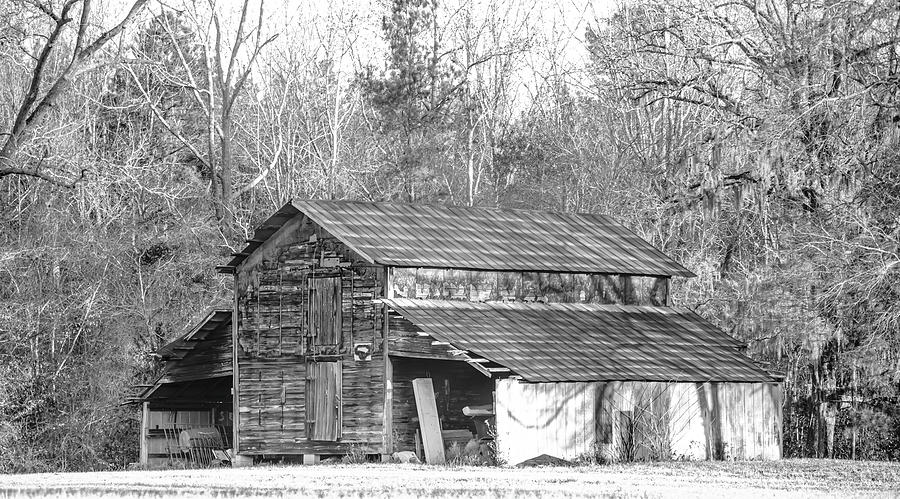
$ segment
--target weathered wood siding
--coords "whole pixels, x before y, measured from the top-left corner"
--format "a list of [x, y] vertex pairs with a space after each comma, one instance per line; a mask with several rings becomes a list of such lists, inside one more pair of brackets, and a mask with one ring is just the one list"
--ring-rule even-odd
[[781, 386], [773, 383], [660, 383], [640, 382], [580, 383], [525, 383], [512, 379], [497, 380], [496, 397], [498, 448], [501, 457], [511, 465], [545, 453], [564, 459], [599, 458], [610, 460], [699, 459], [779, 459], [781, 455]]
[[639, 305], [667, 306], [668, 278], [624, 275], [552, 273], [544, 272], [497, 272], [423, 268], [395, 268], [393, 286], [397, 297], [428, 299], [447, 299], [481, 301], [507, 300]]
[[393, 436], [396, 450], [415, 450], [415, 433], [419, 426], [412, 381], [416, 378], [432, 378], [439, 418], [443, 430], [456, 429], [466, 429], [475, 432], [473, 421], [462, 413], [462, 408], [471, 405], [492, 404], [493, 380], [483, 375], [462, 361], [450, 361], [404, 358], [392, 358], [393, 368]]
[[[383, 296], [383, 269], [363, 261], [344, 245], [302, 215], [286, 224], [238, 268], [236, 281], [237, 295], [238, 423], [239, 452], [243, 454], [319, 454], [344, 453], [353, 445], [377, 454], [382, 448], [382, 419], [384, 388], [384, 364], [378, 361], [384, 346], [382, 306], [372, 301]], [[334, 441], [313, 440], [319, 433], [308, 432], [306, 387], [309, 376], [308, 362], [340, 362], [341, 402], [339, 438]], [[341, 308], [333, 314], [319, 309], [314, 310], [315, 324], [311, 327], [309, 299], [311, 286], [319, 296]], [[353, 346], [360, 343], [371, 345], [374, 360], [355, 362], [352, 357]]]

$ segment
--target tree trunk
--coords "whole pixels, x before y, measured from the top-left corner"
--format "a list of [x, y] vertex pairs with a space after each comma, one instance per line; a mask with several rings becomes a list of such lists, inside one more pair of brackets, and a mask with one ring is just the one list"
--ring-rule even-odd
[[232, 121], [230, 113], [223, 113], [221, 120], [221, 135], [220, 139], [221, 147], [220, 177], [221, 181], [221, 204], [222, 216], [220, 220], [227, 224], [231, 219], [233, 195], [233, 180], [232, 182], [233, 168], [232, 135]]
[[825, 440], [826, 456], [830, 459], [834, 459], [834, 438], [836, 423], [836, 409], [828, 401], [822, 403], [825, 425]]

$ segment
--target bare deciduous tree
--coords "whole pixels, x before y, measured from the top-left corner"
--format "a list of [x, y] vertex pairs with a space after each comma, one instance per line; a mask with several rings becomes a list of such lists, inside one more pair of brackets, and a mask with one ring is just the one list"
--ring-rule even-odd
[[[71, 187], [84, 176], [85, 168], [78, 174], [72, 171], [70, 166], [57, 164], [46, 165], [50, 151], [29, 150], [27, 142], [35, 140], [57, 102], [68, 89], [73, 79], [94, 67], [98, 53], [130, 23], [139, 15], [148, 0], [136, 0], [123, 18], [111, 28], [103, 32], [91, 40], [91, 0], [66, 0], [58, 10], [52, 1], [21, 2], [21, 7], [35, 9], [42, 15], [41, 37], [44, 41], [39, 47], [35, 41], [35, 52], [29, 74], [24, 78], [25, 88], [12, 121], [8, 126], [0, 153], [0, 178], [11, 175], [21, 175], [33, 177], [64, 187]], [[73, 41], [65, 40], [70, 28], [74, 24], [76, 33]]]
[[[205, 137], [188, 137], [178, 131], [178, 127], [165, 117], [160, 109], [160, 104], [139, 79], [132, 68], [126, 66], [134, 82], [144, 95], [150, 108], [164, 126], [211, 171], [211, 194], [214, 201], [216, 217], [228, 225], [233, 218], [235, 194], [247, 191], [242, 187], [235, 190], [234, 179], [237, 167], [235, 156], [235, 109], [261, 53], [278, 35], [264, 36], [264, 2], [260, 0], [255, 16], [250, 16], [250, 0], [241, 2], [239, 17], [232, 33], [228, 32], [221, 6], [212, 1], [202, 4], [195, 1], [185, 3], [186, 17], [202, 44], [202, 75], [206, 80], [201, 82], [196, 74], [197, 61], [189, 60], [188, 51], [169, 23], [163, 23], [183, 70], [180, 75], [168, 75], [169, 81], [176, 81], [189, 91], [205, 119]], [[137, 64], [143, 62], [138, 54]]]

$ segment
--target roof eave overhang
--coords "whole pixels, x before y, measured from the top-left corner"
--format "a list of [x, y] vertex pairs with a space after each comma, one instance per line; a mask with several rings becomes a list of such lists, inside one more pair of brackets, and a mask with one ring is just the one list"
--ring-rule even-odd
[[234, 274], [239, 266], [253, 253], [261, 246], [286, 223], [299, 213], [299, 210], [292, 201], [285, 204], [265, 220], [254, 230], [254, 234], [252, 238], [246, 240], [246, 246], [238, 252], [232, 253], [232, 259], [225, 265], [216, 266], [216, 272], [226, 274]]
[[442, 265], [425, 262], [403, 262], [390, 259], [376, 258], [371, 262], [377, 265], [403, 268], [448, 269], [466, 271], [493, 272], [539, 272], [565, 274], [594, 274], [617, 275], [627, 275], [643, 277], [669, 278], [676, 277], [692, 278], [697, 276], [688, 270], [672, 272], [625, 272], [608, 269], [598, 269], [562, 270], [545, 267], [518, 267], [502, 268], [486, 266], [482, 267], [474, 266], [463, 267], [459, 266], [449, 267]]
[[686, 383], [695, 384], [722, 383], [779, 383], [784, 380], [773, 377], [761, 377], [757, 379], [749, 379], [745, 378], [737, 379], [722, 378], [704, 379], [678, 379], [678, 380], [654, 378], [624, 378], [582, 379], [583, 378], [568, 379], [543, 379], [539, 380], [529, 379], [525, 376], [520, 376], [522, 382], [535, 384], [540, 383], [565, 383], [588, 382], [598, 382], [602, 383], [613, 382], [649, 382], [673, 384], [682, 384]]
[[194, 342], [193, 337], [201, 330], [213, 331], [225, 323], [230, 322], [233, 312], [229, 309], [210, 309], [202, 320], [197, 323], [176, 339], [167, 343], [150, 354], [163, 360], [180, 360], [180, 357], [175, 357], [170, 353], [166, 352], [178, 343]]

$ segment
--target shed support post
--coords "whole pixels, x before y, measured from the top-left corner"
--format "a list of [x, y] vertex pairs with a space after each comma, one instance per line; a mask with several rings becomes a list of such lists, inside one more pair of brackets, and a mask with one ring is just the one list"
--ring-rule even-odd
[[[383, 339], [382, 344], [384, 368], [384, 394], [383, 417], [383, 448], [382, 461], [388, 461], [393, 453], [393, 417], [392, 412], [393, 390], [393, 375], [392, 364], [389, 354], [389, 337], [390, 333], [389, 322], [389, 313], [387, 304], [383, 304]], [[386, 265], [384, 273], [384, 284], [383, 297], [388, 299], [393, 298], [393, 268]]]
[[240, 265], [235, 270], [233, 284], [232, 336], [232, 389], [231, 387], [233, 409], [232, 407], [232, 444], [233, 454], [237, 457], [240, 447], [239, 433], [240, 419], [239, 384], [239, 358], [238, 351], [239, 347], [238, 336], [238, 330], [239, 314], [238, 307], [239, 301], [238, 297], [239, 275], [242, 266]]
[[149, 464], [149, 433], [150, 415], [149, 402], [144, 401], [142, 405], [142, 413], [140, 437], [140, 464], [146, 466]]

